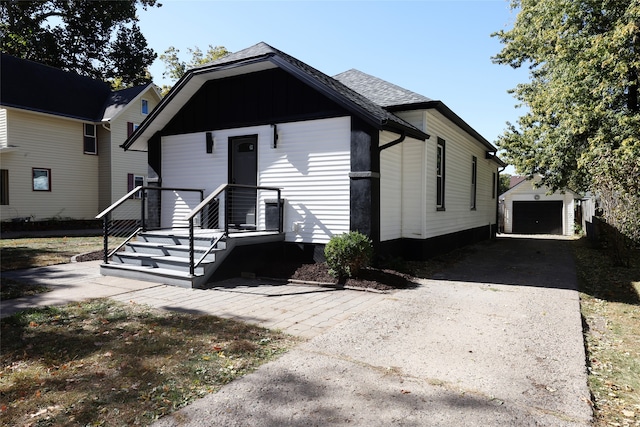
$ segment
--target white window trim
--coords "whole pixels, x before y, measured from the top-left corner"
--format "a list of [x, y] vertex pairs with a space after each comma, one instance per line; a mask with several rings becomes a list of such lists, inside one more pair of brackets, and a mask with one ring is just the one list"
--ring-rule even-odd
[[[148, 115], [149, 113], [149, 102], [148, 100], [143, 98], [142, 100], [141, 98], [141, 114], [144, 115]], [[146, 113], [144, 110], [145, 102], [146, 104]]]
[[[97, 129], [95, 124], [88, 123], [84, 123], [83, 126], [83, 150], [84, 154], [93, 155], [97, 155], [98, 153], [97, 134]], [[85, 139], [87, 138], [91, 138], [93, 139], [94, 151], [87, 151], [86, 148]], [[87, 134], [87, 126], [89, 126], [93, 127], [93, 135], [91, 135]]]

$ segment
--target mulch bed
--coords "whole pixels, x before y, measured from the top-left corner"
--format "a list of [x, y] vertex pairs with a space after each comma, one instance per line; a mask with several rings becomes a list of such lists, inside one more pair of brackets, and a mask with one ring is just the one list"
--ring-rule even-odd
[[339, 286], [343, 286], [381, 290], [405, 289], [415, 287], [416, 283], [412, 281], [412, 277], [408, 275], [392, 270], [386, 269], [368, 268], [361, 270], [357, 277], [344, 280], [339, 280], [328, 273], [329, 269], [326, 263], [321, 263], [308, 264], [292, 263], [273, 263], [268, 266], [261, 269], [257, 272], [257, 276], [281, 279], [289, 279], [306, 282], [329, 284]]

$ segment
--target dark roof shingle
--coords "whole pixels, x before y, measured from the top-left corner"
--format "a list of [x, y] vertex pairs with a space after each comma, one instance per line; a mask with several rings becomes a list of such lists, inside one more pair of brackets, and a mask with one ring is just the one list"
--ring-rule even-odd
[[109, 84], [104, 82], [28, 60], [21, 59], [2, 52], [0, 60], [0, 105], [32, 111], [88, 121], [97, 122], [114, 117], [123, 107], [145, 89], [149, 86], [144, 85], [118, 91], [112, 92]]
[[332, 77], [371, 100], [381, 107], [387, 107], [423, 103], [432, 101], [431, 99], [371, 75], [365, 73], [355, 69], [351, 69]]

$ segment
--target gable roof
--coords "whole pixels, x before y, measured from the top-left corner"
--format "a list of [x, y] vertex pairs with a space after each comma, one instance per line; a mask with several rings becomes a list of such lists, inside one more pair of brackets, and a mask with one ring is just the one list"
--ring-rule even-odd
[[[442, 114], [486, 147], [489, 152], [496, 153], [498, 149], [450, 109], [441, 101], [432, 99], [355, 69], [350, 69], [333, 77], [370, 99], [391, 112], [396, 112], [423, 109], [434, 109]], [[502, 167], [507, 165], [494, 155], [495, 159]]]
[[32, 61], [21, 59], [2, 52], [0, 60], [0, 105], [20, 109], [92, 122], [98, 122], [115, 117], [126, 105], [148, 88], [149, 84], [113, 92], [107, 83]]
[[[535, 175], [532, 177], [514, 177], [517, 178], [523, 178], [515, 181], [518, 181], [506, 191], [499, 195], [499, 200], [504, 200], [507, 195], [512, 193], [516, 193], [521, 190], [528, 186], [532, 190], [536, 190], [536, 184], [538, 184], [543, 177], [540, 175]], [[556, 190], [554, 194], [558, 192], [563, 193], [568, 192], [575, 196], [573, 198], [581, 198], [582, 196], [575, 191], [568, 188], [565, 188], [560, 190]], [[547, 189], [545, 193], [549, 191], [549, 187], [545, 185], [541, 185], [539, 188]]]
[[153, 84], [150, 84], [138, 86], [117, 91], [111, 92], [104, 105], [104, 110], [101, 120], [110, 120], [114, 118], [124, 110], [126, 106], [148, 89], [153, 89], [149, 87]]
[[164, 127], [173, 116], [197, 91], [205, 81], [276, 68], [282, 69], [329, 98], [348, 111], [380, 130], [388, 130], [400, 133], [422, 140], [427, 139], [429, 136], [414, 126], [386, 110], [365, 96], [303, 62], [262, 42], [246, 49], [228, 55], [215, 61], [187, 71], [149, 116], [122, 146], [126, 149], [144, 149], [147, 140]]

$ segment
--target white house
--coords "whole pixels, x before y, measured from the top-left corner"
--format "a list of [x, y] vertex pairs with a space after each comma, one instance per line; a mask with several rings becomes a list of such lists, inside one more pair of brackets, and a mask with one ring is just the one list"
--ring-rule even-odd
[[[168, 230], [187, 226], [187, 220], [209, 202], [215, 202], [215, 219], [201, 220], [199, 227], [224, 229], [227, 235], [215, 238], [228, 240], [237, 231], [274, 229], [269, 226], [277, 196], [273, 189], [279, 189], [283, 213], [276, 228], [284, 242], [305, 249], [324, 246], [331, 237], [354, 229], [370, 236], [378, 254], [422, 259], [459, 246], [495, 236], [497, 229], [497, 169], [506, 165], [496, 156], [496, 148], [443, 104], [354, 69], [332, 77], [262, 42], [206, 65], [188, 71], [123, 145], [126, 150], [148, 152], [150, 178], [158, 188], [180, 190], [148, 193], [149, 210], [160, 213], [155, 227]], [[184, 189], [202, 189], [205, 202], [192, 191], [189, 197]], [[244, 200], [237, 199], [242, 189]]]
[[1, 58], [0, 121], [0, 210], [2, 221], [40, 221], [50, 219], [93, 219], [97, 213], [121, 197], [134, 182], [146, 182], [147, 170], [147, 155], [142, 153], [125, 152], [119, 147], [160, 101], [161, 97], [153, 84], [113, 92], [106, 83], [37, 63], [17, 58], [3, 53]]
[[540, 180], [539, 176], [531, 180], [523, 180], [500, 196], [500, 202], [505, 233], [526, 234], [552, 234], [570, 236], [574, 234], [574, 224], [576, 201], [581, 199], [580, 195], [570, 190], [558, 191], [549, 194], [549, 188], [545, 186], [535, 187]]

